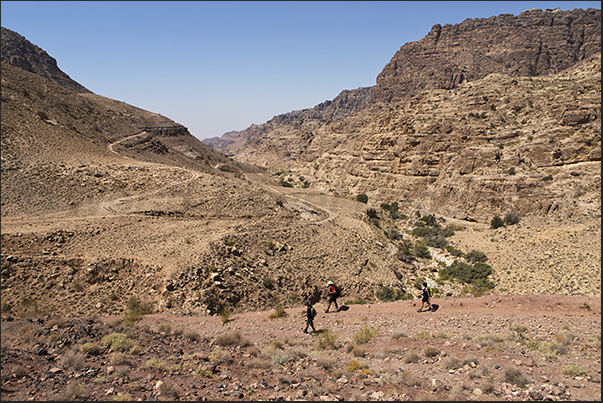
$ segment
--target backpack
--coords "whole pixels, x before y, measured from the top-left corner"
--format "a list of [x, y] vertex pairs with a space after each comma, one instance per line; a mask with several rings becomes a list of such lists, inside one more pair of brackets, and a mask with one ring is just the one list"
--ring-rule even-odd
[[317, 313], [316, 309], [313, 306], [311, 309], [311, 314], [312, 318], [316, 317]]
[[433, 296], [433, 292], [431, 288], [432, 287], [426, 287], [427, 292], [430, 298], [431, 297]]
[[334, 290], [335, 288], [335, 292], [334, 296], [336, 297], [340, 297], [341, 295], [341, 291], [340, 287], [334, 284], [333, 283]]

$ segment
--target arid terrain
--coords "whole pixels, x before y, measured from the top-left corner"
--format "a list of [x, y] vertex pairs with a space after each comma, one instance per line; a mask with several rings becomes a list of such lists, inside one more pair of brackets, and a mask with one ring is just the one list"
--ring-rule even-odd
[[[363, 400], [601, 400], [600, 28], [600, 9], [565, 14], [528, 10], [516, 23], [551, 20], [557, 24], [537, 24], [549, 46], [532, 47], [547, 54], [516, 53], [536, 36], [517, 35], [507, 42], [510, 16], [480, 21], [459, 27], [435, 27], [421, 44], [426, 52], [412, 52], [415, 43], [402, 48], [378, 81], [388, 86], [342, 93], [336, 101], [282, 116], [221, 139], [227, 156], [192, 136], [185, 127], [163, 116], [91, 93], [59, 70], [54, 59], [21, 36], [2, 28], [1, 292], [1, 400]], [[449, 71], [427, 57], [431, 71], [415, 73], [427, 80], [423, 87], [408, 87], [408, 79], [395, 83], [395, 68], [444, 46], [439, 55], [454, 68]], [[472, 53], [486, 70], [475, 76], [457, 74], [459, 35], [478, 33]], [[342, 286], [341, 310], [324, 314], [326, 284], [329, 279]], [[435, 312], [418, 312], [420, 284], [425, 281], [434, 289]], [[529, 74], [520, 71], [525, 63], [518, 57], [559, 62], [561, 72], [540, 64]], [[305, 334], [305, 299], [318, 308], [315, 332]], [[498, 57], [487, 56], [488, 27], [495, 29]], [[388, 92], [409, 97], [387, 105]], [[576, 58], [564, 58], [556, 46], [574, 51]]]
[[[274, 318], [276, 311], [259, 311], [212, 317], [163, 313], [145, 315], [135, 326], [123, 326], [122, 317], [93, 316], [86, 318], [55, 317], [51, 318], [2, 320], [2, 400], [365, 400], [477, 400], [579, 400], [592, 401], [601, 399], [600, 368], [600, 297], [521, 295], [474, 298], [434, 299], [440, 306], [439, 311], [417, 313], [418, 300], [342, 305], [349, 309], [323, 314], [324, 302], [317, 304], [316, 333], [303, 334], [305, 308], [289, 307], [281, 318]], [[120, 336], [114, 345], [109, 338]]]

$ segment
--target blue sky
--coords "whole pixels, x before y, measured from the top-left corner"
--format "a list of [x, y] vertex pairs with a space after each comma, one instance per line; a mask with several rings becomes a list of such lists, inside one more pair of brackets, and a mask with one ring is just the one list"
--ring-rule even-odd
[[517, 15], [530, 8], [550, 9], [601, 8], [597, 1], [239, 1], [1, 1], [1, 25], [18, 33], [56, 59], [59, 67], [73, 79], [95, 93], [161, 114], [185, 126], [199, 139], [220, 136], [231, 130], [242, 130], [253, 124], [261, 124], [280, 114], [308, 108], [335, 97], [343, 90], [375, 85], [377, 76], [399, 48], [408, 42], [421, 40], [435, 24], [457, 24], [468, 18], [484, 18], [505, 13]]

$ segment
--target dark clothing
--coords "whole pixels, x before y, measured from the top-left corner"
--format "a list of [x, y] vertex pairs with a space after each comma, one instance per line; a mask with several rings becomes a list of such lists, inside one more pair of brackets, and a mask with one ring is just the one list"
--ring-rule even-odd
[[312, 311], [312, 305], [308, 305], [307, 308], [306, 317], [307, 315], [307, 319], [306, 321], [309, 326], [314, 327], [313, 322], [314, 316], [313, 318]]
[[428, 302], [430, 298], [428, 288], [423, 288], [422, 295], [422, 302]]

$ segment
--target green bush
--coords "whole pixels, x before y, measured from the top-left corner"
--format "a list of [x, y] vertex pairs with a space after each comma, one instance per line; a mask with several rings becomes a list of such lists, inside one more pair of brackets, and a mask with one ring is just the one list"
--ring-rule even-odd
[[356, 197], [356, 201], [367, 204], [366, 203], [368, 202], [368, 196], [365, 194], [358, 194]]
[[376, 293], [376, 297], [382, 301], [386, 302], [390, 302], [398, 300], [403, 300], [412, 299], [413, 297], [412, 295], [407, 293], [403, 290], [386, 286], [382, 286]]
[[280, 185], [284, 187], [291, 187], [291, 188], [295, 186], [288, 181], [283, 179], [280, 180]]
[[427, 215], [420, 218], [421, 221], [425, 222], [425, 224], [433, 227], [438, 227], [440, 226], [436, 218], [433, 214], [429, 214], [431, 215]]
[[502, 219], [501, 219], [498, 215], [493, 217], [490, 224], [491, 226], [491, 228], [496, 229], [502, 227], [506, 226], [505, 225]]
[[450, 266], [439, 270], [438, 275], [441, 280], [451, 280], [455, 279], [463, 283], [471, 284], [478, 288], [483, 288], [490, 289], [494, 288], [494, 284], [487, 278], [492, 274], [492, 268], [487, 264], [479, 262], [472, 265], [456, 260]]
[[420, 258], [430, 259], [431, 258], [431, 254], [428, 249], [426, 245], [416, 245], [414, 248], [414, 255]]
[[485, 262], [488, 260], [487, 256], [483, 252], [475, 250], [470, 251], [465, 257], [468, 261], [472, 263]]

